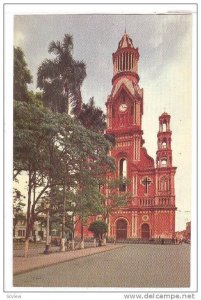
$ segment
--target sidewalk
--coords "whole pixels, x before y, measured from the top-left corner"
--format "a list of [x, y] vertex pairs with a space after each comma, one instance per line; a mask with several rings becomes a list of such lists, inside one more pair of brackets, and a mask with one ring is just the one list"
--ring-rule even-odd
[[88, 248], [65, 252], [50, 253], [49, 255], [40, 254], [36, 256], [30, 257], [24, 258], [26, 257], [14, 257], [13, 260], [13, 273], [14, 275], [23, 273], [48, 266], [68, 261], [78, 258], [95, 254], [116, 249], [122, 247], [126, 246], [120, 244], [118, 245], [108, 244], [105, 246]]

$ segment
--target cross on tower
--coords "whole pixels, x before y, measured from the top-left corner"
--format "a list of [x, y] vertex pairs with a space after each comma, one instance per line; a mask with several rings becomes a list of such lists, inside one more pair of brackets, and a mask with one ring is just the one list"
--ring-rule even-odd
[[148, 189], [149, 183], [150, 185], [152, 181], [146, 176], [141, 182], [142, 182], [142, 183], [145, 187], [145, 192], [148, 193]]

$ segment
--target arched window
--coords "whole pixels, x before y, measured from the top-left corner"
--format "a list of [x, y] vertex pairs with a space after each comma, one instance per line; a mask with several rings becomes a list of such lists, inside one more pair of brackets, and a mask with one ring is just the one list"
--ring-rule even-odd
[[163, 191], [168, 191], [169, 189], [169, 184], [168, 177], [164, 176], [162, 178], [161, 176], [160, 183], [160, 190]]
[[126, 191], [126, 185], [125, 181], [127, 177], [127, 162], [125, 158], [122, 158], [119, 162], [119, 176], [121, 181], [119, 187], [119, 191]]
[[131, 54], [129, 52], [129, 70], [131, 70]]
[[96, 218], [97, 221], [102, 221], [103, 219], [102, 215], [97, 215]]
[[167, 159], [165, 158], [164, 157], [161, 161], [161, 167], [166, 167], [167, 165]]
[[128, 68], [128, 53], [126, 53], [125, 56], [125, 70], [129, 69]]
[[167, 123], [164, 121], [162, 124], [162, 131], [165, 132], [167, 131]]
[[123, 53], [123, 72], [125, 69], [125, 53]]
[[167, 148], [167, 141], [165, 137], [162, 142], [162, 147], [163, 149]]

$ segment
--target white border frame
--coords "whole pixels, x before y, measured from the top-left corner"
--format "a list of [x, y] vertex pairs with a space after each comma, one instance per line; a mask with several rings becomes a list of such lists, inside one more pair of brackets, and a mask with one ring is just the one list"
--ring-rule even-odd
[[[197, 162], [195, 159], [197, 156], [197, 78], [196, 74], [197, 66], [197, 31], [196, 4], [164, 4], [160, 3], [156, 4], [119, 4], [115, 3], [106, 5], [100, 4], [55, 4], [42, 4], [38, 3], [22, 4], [11, 4], [7, 3], [4, 7], [4, 57], [5, 61], [4, 74], [4, 133], [5, 139], [4, 152], [5, 154], [4, 159], [5, 163], [4, 168], [4, 217], [5, 215], [4, 224], [5, 234], [4, 232], [5, 242], [4, 249], [12, 249], [12, 216], [10, 213], [12, 209], [11, 201], [5, 201], [12, 198], [12, 185], [6, 184], [12, 181], [12, 145], [13, 137], [12, 108], [13, 88], [12, 84], [13, 54], [13, 16], [17, 14], [71, 14], [130, 14], [165, 13], [183, 11], [193, 12], [194, 17], [193, 32], [193, 60], [192, 97], [193, 101], [192, 112], [192, 142], [193, 146], [192, 155], [193, 168], [192, 175], [192, 198], [197, 198], [197, 186], [195, 186], [197, 170]], [[192, 242], [193, 246], [191, 250], [191, 288], [180, 288], [179, 292], [195, 292], [197, 289], [197, 225], [197, 206], [192, 212]], [[128, 288], [122, 289], [106, 288], [102, 289], [90, 288], [43, 288], [44, 292], [72, 291], [77, 292], [100, 292], [103, 290], [106, 292], [120, 292], [124, 293], [131, 292], [137, 293], [138, 292], [178, 292], [178, 287], [175, 289], [139, 289]], [[5, 291], [14, 292], [22, 292], [22, 288], [16, 288], [12, 287], [12, 268], [10, 262], [12, 262], [12, 251], [4, 251], [5, 259], [4, 279], [5, 281]], [[23, 292], [31, 292], [36, 291], [41, 292], [41, 289], [35, 288], [23, 288]]]

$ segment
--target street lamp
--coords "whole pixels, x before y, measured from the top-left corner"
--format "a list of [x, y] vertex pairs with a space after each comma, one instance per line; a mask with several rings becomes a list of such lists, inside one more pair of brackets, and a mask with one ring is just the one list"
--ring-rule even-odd
[[44, 203], [45, 210], [46, 209], [47, 214], [47, 218], [46, 233], [46, 244], [44, 252], [44, 254], [49, 254], [50, 239], [49, 234], [49, 229], [50, 217], [49, 212], [50, 204], [48, 200]]

